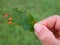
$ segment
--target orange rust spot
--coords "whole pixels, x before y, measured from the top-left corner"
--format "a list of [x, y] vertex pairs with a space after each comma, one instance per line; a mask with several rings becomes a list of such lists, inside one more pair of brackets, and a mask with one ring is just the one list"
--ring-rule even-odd
[[9, 20], [8, 24], [12, 24], [11, 20], [10, 22]]
[[10, 17], [9, 20], [13, 20], [14, 19]]
[[6, 18], [8, 15], [9, 14], [4, 14], [4, 18]]
[[38, 21], [34, 20], [34, 24]]

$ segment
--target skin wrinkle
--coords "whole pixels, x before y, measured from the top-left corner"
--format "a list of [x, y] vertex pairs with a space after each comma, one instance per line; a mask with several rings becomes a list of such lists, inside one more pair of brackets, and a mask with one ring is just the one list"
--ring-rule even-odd
[[[47, 28], [49, 28], [49, 30], [52, 31], [56, 38], [60, 38], [59, 36], [60, 36], [58, 33], [59, 31], [56, 28], [55, 26], [56, 26], [57, 23], [58, 21], [58, 16], [55, 17], [55, 22], [54, 25], [51, 28], [49, 28], [48, 23], [47, 23]], [[47, 21], [47, 22], [49, 22]]]
[[[50, 28], [48, 24], [47, 25], [48, 28], [52, 30], [53, 29], [55, 29], [57, 19], [57, 15], [56, 17], [53, 18], [55, 18], [55, 22], [53, 26]], [[48, 20], [47, 22], [49, 23]]]
[[[58, 29], [57, 31], [55, 27], [57, 23], [57, 15], [55, 18], [55, 22], [52, 28], [53, 29], [48, 29], [51, 30], [52, 30], [52, 31], [56, 38], [58, 38], [57, 32], [58, 34]], [[49, 28], [49, 27], [48, 26], [48, 28]]]
[[60, 32], [60, 19], [59, 21], [60, 17], [60, 16], [57, 16], [56, 27], [55, 25], [56, 30], [59, 30]]
[[56, 31], [53, 32], [56, 38], [59, 40], [60, 37], [59, 30], [56, 28], [58, 20], [58, 17], [60, 17], [60, 16], [58, 16], [57, 16], [55, 24], [55, 29], [54, 30]]

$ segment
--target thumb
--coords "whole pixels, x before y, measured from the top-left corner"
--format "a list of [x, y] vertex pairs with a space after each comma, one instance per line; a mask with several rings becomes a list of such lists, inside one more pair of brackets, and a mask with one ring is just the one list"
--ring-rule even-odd
[[45, 26], [38, 23], [34, 25], [35, 33], [39, 39], [42, 43], [44, 45], [57, 45], [57, 40], [51, 31], [46, 27]]

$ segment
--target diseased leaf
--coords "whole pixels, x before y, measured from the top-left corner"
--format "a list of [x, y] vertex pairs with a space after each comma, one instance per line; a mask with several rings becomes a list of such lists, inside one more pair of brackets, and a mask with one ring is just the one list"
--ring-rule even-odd
[[[25, 30], [33, 31], [33, 26], [35, 22], [34, 23], [35, 20], [31, 13], [30, 13], [25, 10], [26, 11], [20, 11], [22, 10], [16, 11], [16, 10], [14, 11], [18, 14], [14, 14], [13, 18], [14, 18], [14, 21], [12, 22], [14, 22], [18, 25], [22, 26]], [[14, 17], [15, 15], [17, 17]]]
[[[1, 10], [0, 10], [0, 21], [1, 23], [0, 23], [0, 45], [37, 45], [37, 44], [40, 45], [40, 43], [39, 40], [35, 36], [33, 31], [34, 29], [33, 29], [34, 23], [37, 21], [34, 19], [34, 17], [32, 16], [31, 12], [29, 12], [28, 10], [25, 9], [20, 9], [14, 6], [15, 4], [13, 4], [13, 6], [14, 8], [12, 8], [12, 5], [9, 6], [7, 3], [8, 3], [8, 1], [5, 3], [5, 1], [0, 1], [2, 2], [1, 5], [0, 5], [1, 7], [0, 8]], [[2, 3], [4, 3], [4, 6], [2, 6]], [[5, 14], [8, 14], [8, 16], [5, 16]], [[10, 3], [10, 2], [9, 2]], [[5, 7], [4, 7], [5, 6]]]

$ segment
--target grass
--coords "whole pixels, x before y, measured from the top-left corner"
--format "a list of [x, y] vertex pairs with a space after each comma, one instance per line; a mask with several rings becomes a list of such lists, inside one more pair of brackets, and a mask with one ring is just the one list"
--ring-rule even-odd
[[[0, 45], [42, 45], [40, 41], [38, 40], [33, 31], [34, 30], [33, 27], [34, 23], [39, 21], [49, 16], [54, 15], [60, 15], [60, 0], [0, 0]], [[9, 20], [10, 22], [9, 18], [11, 17], [14, 19], [12, 20], [11, 20], [11, 24], [8, 24]], [[9, 15], [5, 18], [4, 17], [5, 14]]]

